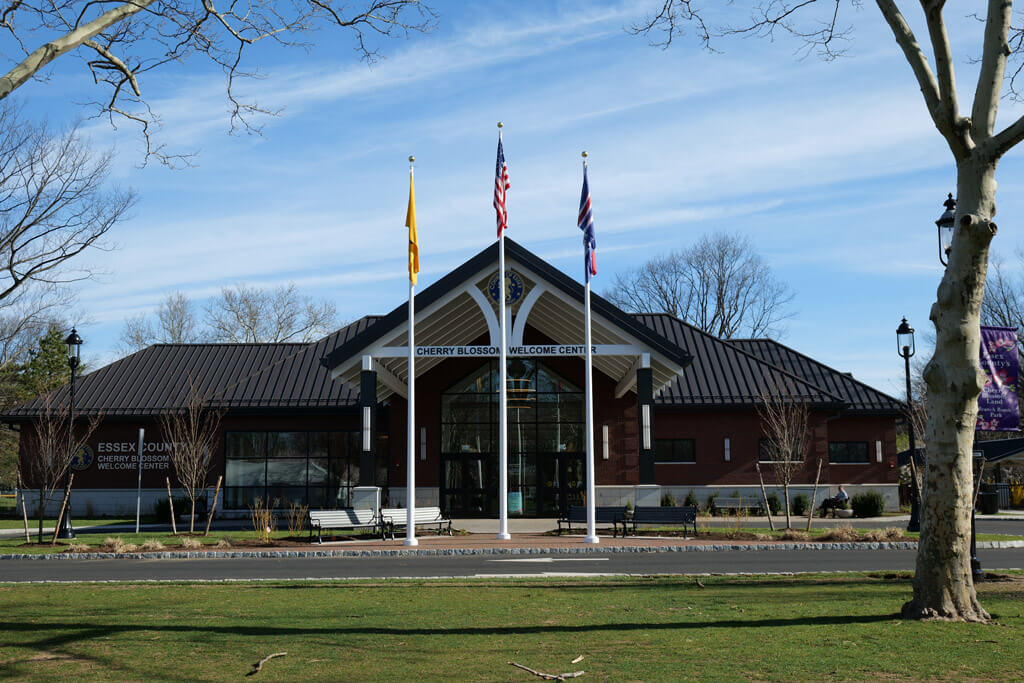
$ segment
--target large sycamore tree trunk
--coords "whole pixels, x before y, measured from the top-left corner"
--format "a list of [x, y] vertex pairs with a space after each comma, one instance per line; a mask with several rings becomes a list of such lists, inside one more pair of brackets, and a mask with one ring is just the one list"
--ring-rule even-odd
[[957, 204], [954, 233], [947, 266], [930, 313], [936, 332], [936, 352], [923, 373], [928, 387], [929, 412], [926, 430], [927, 461], [923, 478], [922, 522], [912, 599], [903, 606], [904, 617], [984, 621], [990, 617], [978, 601], [970, 567], [970, 517], [972, 505], [972, 454], [978, 399], [984, 380], [979, 361], [981, 303], [984, 296], [990, 243], [996, 232], [995, 173], [1000, 158], [1024, 138], [1024, 116], [997, 133], [995, 126], [1008, 55], [1012, 53], [1008, 38], [1012, 13], [1012, 0], [989, 0], [979, 69], [970, 116], [960, 113], [949, 39], [942, 14], [944, 0], [921, 1], [934, 58], [934, 70], [894, 0], [875, 0], [912, 69], [931, 118], [950, 149], [957, 168]]
[[985, 381], [979, 362], [981, 301], [984, 295], [989, 246], [995, 231], [995, 164], [976, 154], [958, 164], [956, 233], [948, 264], [930, 314], [937, 333], [935, 354], [923, 373], [928, 386], [929, 414], [926, 431], [928, 453], [923, 482], [922, 522], [912, 600], [903, 606], [903, 615], [912, 618], [934, 618], [985, 621], [989, 616], [977, 599], [970, 566], [971, 508], [973, 485], [972, 454], [977, 415], [977, 400]]

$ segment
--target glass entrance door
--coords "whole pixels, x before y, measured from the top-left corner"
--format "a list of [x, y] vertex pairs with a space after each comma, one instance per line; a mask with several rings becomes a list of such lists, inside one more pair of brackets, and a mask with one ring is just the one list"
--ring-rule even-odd
[[497, 458], [487, 454], [476, 453], [472, 454], [447, 454], [442, 456], [442, 507], [449, 516], [484, 517], [497, 515], [498, 509], [497, 489], [498, 485]]
[[[516, 358], [508, 363], [508, 452], [509, 516], [556, 516], [565, 512], [568, 506], [581, 504], [584, 484], [583, 443], [583, 395], [577, 387], [536, 361]], [[496, 517], [498, 513], [498, 426], [497, 422], [498, 384], [497, 361], [489, 361], [442, 394], [442, 442], [441, 503], [446, 513], [452, 515]]]

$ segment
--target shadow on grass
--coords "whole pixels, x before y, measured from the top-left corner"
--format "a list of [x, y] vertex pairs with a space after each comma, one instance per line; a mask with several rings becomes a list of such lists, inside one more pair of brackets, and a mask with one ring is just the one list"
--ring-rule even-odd
[[[901, 583], [909, 585], [912, 579], [912, 573], [878, 572], [867, 574], [810, 576], [806, 575], [733, 577], [709, 576], [704, 574], [682, 575], [654, 575], [644, 578], [632, 577], [617, 579], [582, 580], [574, 577], [571, 581], [548, 578], [489, 579], [484, 587], [479, 578], [453, 579], [425, 581], [414, 579], [390, 578], [377, 581], [370, 579], [356, 581], [324, 579], [312, 579], [306, 582], [262, 583], [253, 587], [263, 591], [268, 589], [284, 591], [347, 587], [353, 589], [369, 589], [386, 588], [390, 591], [406, 589], [425, 590], [447, 590], [465, 587], [477, 589], [549, 589], [582, 591], [601, 590], [635, 590], [672, 588], [701, 590], [727, 587], [739, 589], [825, 587], [843, 588], [858, 586], [888, 586]], [[696, 586], [697, 578], [703, 583], [704, 587]]]
[[[99, 638], [107, 639], [115, 635], [139, 631], [165, 633], [227, 635], [249, 638], [261, 638], [269, 636], [341, 636], [364, 635], [401, 637], [426, 636], [554, 635], [627, 631], [656, 631], [719, 628], [754, 628], [820, 626], [880, 623], [900, 619], [898, 614], [878, 614], [874, 615], [834, 615], [786, 618], [651, 623], [647, 622], [627, 622], [580, 625], [556, 625], [435, 628], [409, 627], [290, 627], [270, 625], [260, 626], [223, 626], [205, 625], [97, 623], [78, 621], [42, 623], [11, 623], [0, 625], [0, 633], [5, 636], [0, 645], [8, 646], [31, 647], [42, 650], [50, 650]], [[12, 642], [9, 637], [16, 633], [44, 634], [55, 631], [60, 633], [28, 643]]]

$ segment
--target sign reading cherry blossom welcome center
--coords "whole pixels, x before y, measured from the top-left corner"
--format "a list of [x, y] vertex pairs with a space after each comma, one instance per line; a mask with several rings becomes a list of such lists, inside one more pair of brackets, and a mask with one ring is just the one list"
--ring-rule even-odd
[[980, 365], [986, 376], [986, 381], [978, 400], [977, 430], [988, 431], [1018, 431], [1020, 423], [1017, 390], [1019, 369], [1016, 327], [991, 327], [981, 326]]

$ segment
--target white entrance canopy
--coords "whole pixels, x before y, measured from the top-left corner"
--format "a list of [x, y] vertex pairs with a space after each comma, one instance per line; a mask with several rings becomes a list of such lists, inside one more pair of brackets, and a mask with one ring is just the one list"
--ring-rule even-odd
[[[500, 338], [497, 307], [497, 245], [491, 246], [416, 296], [416, 376], [420, 376], [448, 358], [497, 357]], [[584, 356], [584, 286], [570, 278], [514, 242], [506, 238], [508, 356]], [[597, 295], [592, 296], [593, 367], [617, 382], [616, 397], [635, 389], [637, 368], [651, 367], [654, 392], [659, 391], [689, 364], [691, 356]], [[408, 306], [403, 304], [326, 357], [323, 361], [334, 377], [358, 385], [361, 370], [370, 369], [377, 371], [377, 401], [396, 393], [404, 397], [408, 374]], [[523, 344], [527, 325], [541, 333], [551, 343]], [[363, 368], [367, 356], [371, 367]]]

